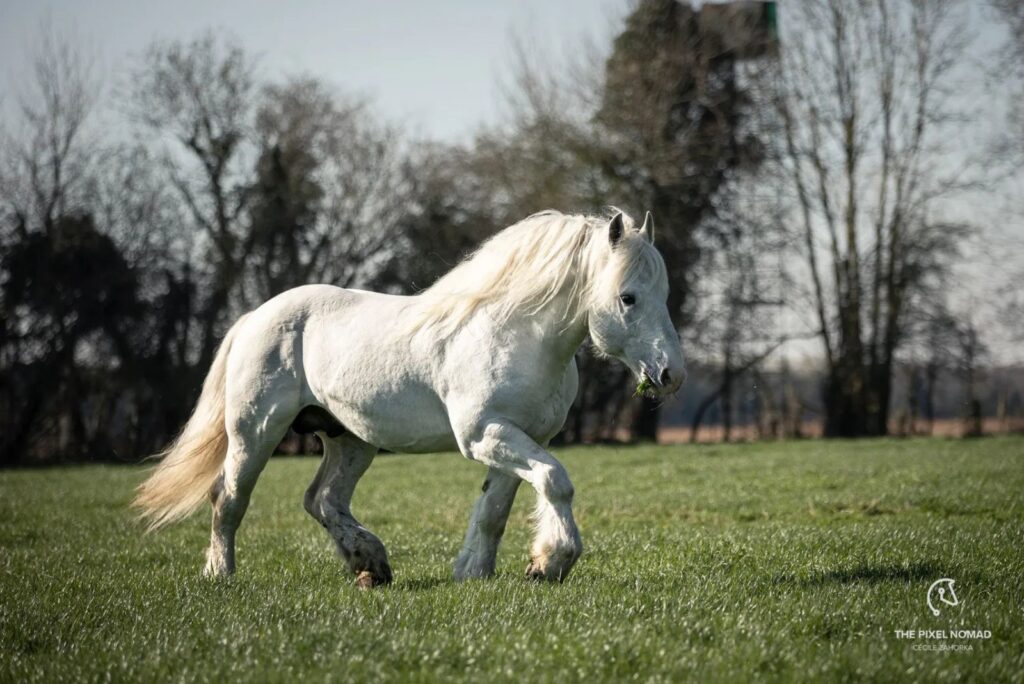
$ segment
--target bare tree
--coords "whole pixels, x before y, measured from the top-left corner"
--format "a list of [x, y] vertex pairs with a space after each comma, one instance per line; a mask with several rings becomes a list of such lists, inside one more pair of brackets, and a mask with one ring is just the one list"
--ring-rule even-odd
[[298, 79], [265, 88], [256, 114], [256, 132], [259, 148], [256, 179], [246, 219], [252, 242], [249, 274], [257, 284], [249, 302], [253, 306], [286, 288], [312, 282], [326, 282], [345, 287], [374, 285], [397, 247], [398, 225], [408, 212], [409, 190], [404, 146], [396, 129], [380, 123], [365, 103], [342, 99], [317, 80]]
[[252, 248], [252, 234], [245, 232], [242, 219], [250, 196], [252, 160], [246, 154], [250, 145], [256, 92], [251, 60], [238, 45], [217, 40], [211, 32], [189, 42], [156, 43], [147, 50], [132, 77], [129, 110], [138, 122], [169, 145], [164, 152], [169, 178], [178, 191], [195, 230], [205, 239], [195, 246], [208, 251], [208, 258], [203, 260], [209, 269], [203, 289], [209, 294], [199, 308], [198, 368], [206, 368], [212, 359], [234, 291], [242, 284], [243, 263]]
[[[1007, 91], [1005, 117], [995, 128], [992, 143], [992, 157], [1006, 169], [1005, 196], [1008, 201], [1005, 213], [1008, 230], [997, 238], [1001, 250], [995, 257], [1007, 273], [1005, 285], [998, 290], [997, 296], [1003, 303], [1001, 321], [1015, 342], [1024, 341], [1024, 298], [1019, 283], [1024, 277], [1024, 240], [1021, 236], [1020, 226], [1024, 221], [1024, 204], [1021, 200], [1021, 191], [1024, 186], [1024, 176], [1021, 172], [1024, 160], [1024, 4], [1013, 0], [989, 0], [997, 20], [1006, 29], [1006, 42], [999, 47], [992, 65], [990, 78], [1001, 89]], [[1019, 257], [1013, 262], [1006, 258], [1007, 240], [1014, 241], [1009, 246]]]
[[999, 144], [996, 149], [1018, 161], [1024, 157], [1024, 82], [1024, 4], [1013, 0], [990, 0], [998, 18], [1007, 30], [1007, 41], [1001, 48], [1001, 55], [997, 67], [1000, 84], [1009, 85], [1013, 90], [1005, 128], [998, 137]]
[[390, 252], [390, 262], [381, 277], [381, 286], [410, 294], [424, 289], [454, 266], [485, 239], [505, 226], [506, 216], [494, 203], [494, 190], [491, 171], [478, 169], [481, 160], [475, 151], [464, 147], [435, 144], [419, 144], [411, 150], [405, 164], [406, 188], [406, 211], [399, 227], [400, 233]]
[[[707, 5], [698, 10], [674, 0], [649, 0], [636, 4], [607, 61], [600, 108], [597, 113], [600, 134], [595, 138], [606, 140], [601, 166], [615, 182], [612, 196], [618, 201], [651, 209], [659, 220], [659, 245], [669, 269], [670, 287], [669, 310], [678, 327], [684, 325], [692, 314], [702, 245], [714, 242], [713, 227], [720, 209], [728, 205], [736, 176], [758, 167], [763, 146], [757, 126], [749, 125], [756, 109], [742, 65], [749, 60], [757, 62], [772, 54], [774, 45], [764, 4]], [[658, 420], [658, 405], [646, 399], [635, 415], [632, 434], [639, 439], [655, 439]]]
[[690, 423], [691, 441], [695, 441], [698, 430], [707, 410], [717, 402], [721, 407], [723, 439], [730, 440], [735, 410], [735, 391], [744, 375], [750, 372], [757, 373], [759, 366], [787, 341], [791, 332], [785, 329], [780, 313], [788, 290], [787, 273], [782, 267], [784, 248], [784, 206], [775, 195], [765, 192], [767, 185], [758, 174], [748, 174], [732, 182], [729, 206], [720, 208], [712, 234], [715, 238], [707, 240], [698, 263], [693, 295], [696, 303], [691, 324], [684, 329], [683, 336], [689, 357], [708, 369], [715, 369], [715, 382], [709, 392], [699, 399]]
[[85, 188], [96, 153], [90, 125], [102, 90], [90, 57], [73, 41], [58, 35], [51, 25], [42, 25], [39, 36], [39, 47], [32, 59], [32, 72], [25, 89], [17, 98], [17, 117], [12, 129], [0, 132], [0, 197], [4, 210], [12, 216], [14, 229], [21, 231], [38, 229], [51, 230], [58, 217], [81, 209], [85, 201]]
[[924, 412], [929, 434], [933, 434], [936, 416], [936, 391], [942, 374], [955, 369], [959, 342], [959, 329], [955, 317], [949, 313], [945, 306], [937, 306], [930, 311], [922, 328], [922, 339], [924, 350]]
[[[87, 55], [72, 41], [57, 35], [51, 26], [43, 25], [25, 89], [18, 97], [16, 115], [8, 130], [0, 131], [0, 365], [0, 408], [3, 418], [0, 445], [4, 460], [18, 461], [28, 450], [31, 439], [46, 419], [50, 427], [64, 426], [57, 449], [74, 443], [78, 450], [86, 450], [88, 441], [81, 409], [80, 374], [75, 362], [76, 344], [103, 324], [101, 309], [96, 309], [97, 298], [108, 294], [126, 272], [110, 242], [96, 232], [91, 216], [87, 189], [96, 156], [90, 127], [101, 88]], [[98, 268], [110, 267], [108, 284], [97, 282], [75, 266], [76, 249], [82, 259], [96, 258]], [[79, 279], [65, 286], [63, 278]]]
[[975, 437], [983, 435], [983, 415], [981, 402], [978, 392], [981, 367], [988, 354], [987, 346], [981, 338], [974, 320], [973, 314], [969, 312], [963, 318], [963, 322], [957, 329], [957, 364], [962, 386], [962, 400], [963, 436]]
[[948, 265], [965, 228], [937, 218], [937, 202], [968, 186], [962, 167], [948, 168], [941, 162], [946, 134], [958, 119], [951, 105], [957, 66], [967, 43], [959, 3], [936, 0], [879, 0], [854, 4], [836, 0], [814, 0], [793, 6], [792, 30], [784, 38], [783, 67], [776, 89], [784, 134], [782, 167], [796, 203], [801, 249], [812, 290], [810, 297], [826, 361], [826, 435], [884, 434], [887, 429], [893, 364], [918, 287]]

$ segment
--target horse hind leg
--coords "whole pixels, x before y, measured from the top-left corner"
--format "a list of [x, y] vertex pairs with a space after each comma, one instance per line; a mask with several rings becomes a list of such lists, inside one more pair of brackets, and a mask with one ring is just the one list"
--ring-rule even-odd
[[235, 569], [235, 539], [237, 530], [246, 512], [256, 481], [276, 447], [285, 433], [290, 422], [290, 417], [286, 419], [278, 411], [272, 410], [267, 412], [267, 417], [254, 426], [241, 422], [228, 429], [228, 450], [221, 475], [211, 489], [210, 496], [213, 507], [210, 544], [206, 554], [205, 575], [215, 577], [231, 575]]
[[358, 481], [366, 471], [377, 452], [376, 448], [348, 434], [332, 437], [323, 432], [316, 432], [324, 445], [324, 457], [318, 472], [306, 494], [306, 509], [327, 531], [333, 539], [340, 554], [356, 578], [357, 584], [364, 589], [392, 582], [392, 572], [385, 548], [381, 540], [359, 523], [351, 513], [351, 499]]

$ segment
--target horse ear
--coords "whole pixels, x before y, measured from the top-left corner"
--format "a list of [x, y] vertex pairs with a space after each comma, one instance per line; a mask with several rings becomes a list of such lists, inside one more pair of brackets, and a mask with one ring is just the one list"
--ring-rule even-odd
[[618, 212], [611, 220], [609, 224], [609, 241], [612, 246], [616, 245], [622, 237], [624, 231], [623, 216], [622, 212]]
[[644, 235], [649, 242], [653, 244], [654, 240], [654, 234], [655, 228], [653, 216], [651, 212], [647, 211], [643, 225], [638, 232], [642, 235]]

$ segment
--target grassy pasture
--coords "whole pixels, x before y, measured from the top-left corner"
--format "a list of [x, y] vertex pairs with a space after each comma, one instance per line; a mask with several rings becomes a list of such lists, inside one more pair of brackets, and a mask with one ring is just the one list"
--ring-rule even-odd
[[[894, 440], [659, 447], [594, 447], [558, 451], [577, 485], [576, 510], [587, 551], [569, 580], [561, 586], [528, 583], [523, 577], [533, 492], [521, 489], [493, 580], [453, 584], [450, 567], [485, 470], [452, 454], [380, 457], [360, 485], [353, 510], [388, 546], [397, 579], [392, 587], [365, 593], [350, 585], [325, 533], [302, 511], [301, 495], [317, 466], [313, 458], [275, 459], [263, 474], [239, 537], [238, 574], [229, 581], [206, 581], [199, 576], [208, 523], [206, 514], [148, 537], [125, 509], [141, 468], [96, 466], [0, 472], [0, 681], [65, 680], [345, 681], [350, 680], [591, 681], [886, 680], [945, 681], [1023, 681], [1024, 669], [1024, 438], [971, 440]], [[954, 578], [962, 604], [935, 619], [924, 604], [928, 586], [941, 577]], [[966, 629], [990, 630], [991, 639], [898, 639], [893, 631]], [[957, 644], [971, 650], [922, 651], [918, 647]]]

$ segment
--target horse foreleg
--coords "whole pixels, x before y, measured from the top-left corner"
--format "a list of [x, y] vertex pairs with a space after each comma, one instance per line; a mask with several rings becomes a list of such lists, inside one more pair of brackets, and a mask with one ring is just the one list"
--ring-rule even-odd
[[454, 572], [456, 580], [489, 577], [494, 574], [498, 547], [521, 480], [516, 476], [491, 467], [483, 486], [483, 492], [477, 501], [471, 514], [469, 526], [462, 549], [455, 563]]
[[561, 581], [565, 579], [582, 552], [582, 542], [572, 514], [573, 486], [564, 467], [554, 457], [516, 426], [500, 420], [486, 423], [474, 423], [457, 432], [460, 448], [467, 457], [479, 461], [508, 475], [516, 476], [533, 486], [538, 496], [537, 508], [534, 515], [537, 529], [531, 548], [531, 558], [526, 574], [533, 578]]
[[357, 578], [357, 585], [367, 588], [392, 582], [392, 572], [383, 543], [355, 519], [350, 510], [351, 501], [356, 485], [371, 463], [376, 453], [376, 448], [349, 435], [332, 438], [321, 432], [317, 432], [324, 446], [324, 460], [306, 496], [306, 509], [328, 532], [335, 542], [339, 552]]

